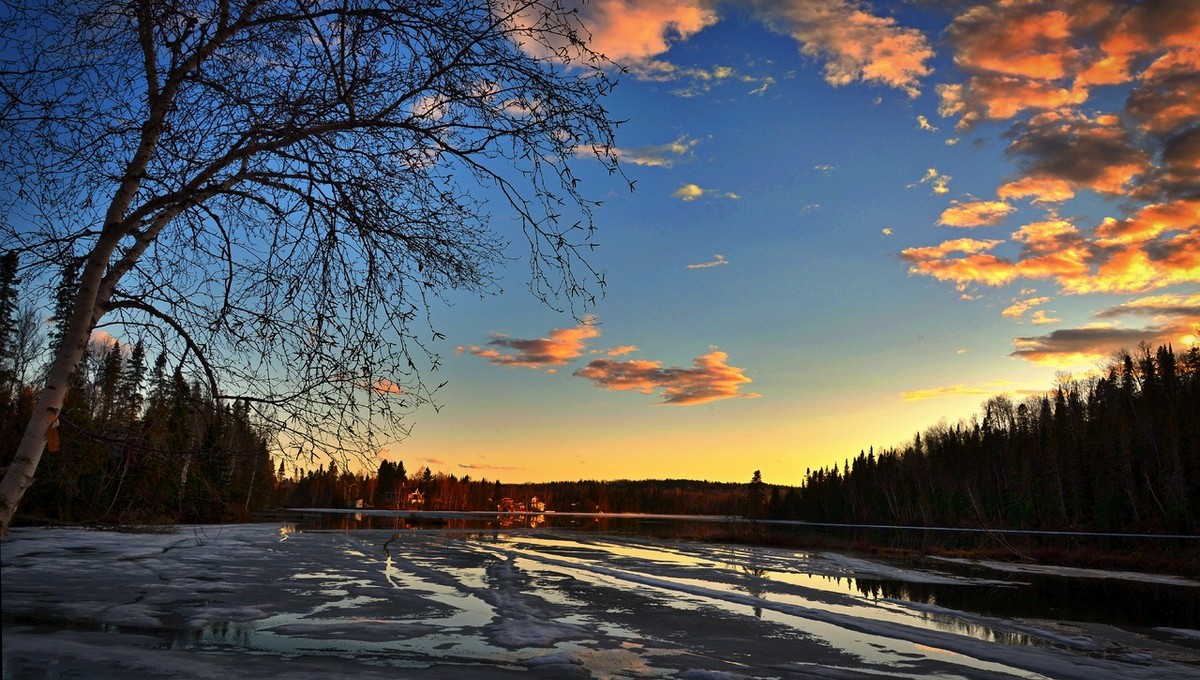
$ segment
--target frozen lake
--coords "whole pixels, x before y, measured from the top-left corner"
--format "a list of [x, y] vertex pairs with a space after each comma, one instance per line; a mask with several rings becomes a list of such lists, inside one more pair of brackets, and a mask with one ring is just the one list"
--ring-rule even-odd
[[[998, 615], [959, 603], [1020, 598], [1033, 574], [1008, 572], [1003, 565], [911, 566], [836, 554], [663, 540], [562, 530], [420, 530], [296, 531], [291, 524], [182, 527], [174, 534], [148, 534], [17, 528], [0, 545], [3, 598], [3, 678], [335, 678], [926, 678], [1200, 678], [1200, 633], [1185, 615], [1200, 603], [1200, 585], [1190, 581], [1077, 570], [1055, 578], [1084, 582], [1152, 584], [1163, 599], [1151, 603], [1136, 626], [1054, 616]], [[1180, 600], [1186, 625], [1158, 610]], [[905, 589], [946, 595], [912, 598], [895, 595]]]

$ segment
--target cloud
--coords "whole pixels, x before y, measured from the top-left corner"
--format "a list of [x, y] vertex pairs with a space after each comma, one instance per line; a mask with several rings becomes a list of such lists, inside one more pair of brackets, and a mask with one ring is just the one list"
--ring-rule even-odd
[[1106, 309], [1096, 314], [1097, 318], [1114, 318], [1127, 315], [1135, 315], [1159, 317], [1182, 317], [1189, 321], [1192, 317], [1200, 319], [1200, 293], [1188, 295], [1178, 294], [1165, 294], [1139, 298]]
[[[1043, 393], [1039, 390], [1031, 389], [1014, 389], [1012, 383], [1002, 380], [975, 386], [960, 384], [904, 391], [901, 395], [903, 400], [908, 402], [942, 398], [946, 398], [966, 396], [991, 396], [1003, 394], [1034, 395]], [[964, 352], [960, 350], [960, 354]]]
[[638, 0], [606, 0], [586, 3], [573, 3], [580, 13], [582, 22], [590, 32], [589, 47], [617, 62], [645, 62], [668, 51], [673, 42], [683, 42], [705, 28], [717, 22], [718, 18], [709, 3], [690, 0], [657, 0], [653, 2], [642, 2]]
[[693, 156], [693, 149], [700, 141], [690, 138], [686, 135], [682, 135], [674, 141], [659, 145], [653, 145], [637, 147], [630, 149], [617, 149], [616, 153], [620, 160], [635, 165], [670, 168], [679, 160], [690, 160]]
[[978, 396], [994, 394], [992, 390], [979, 387], [971, 387], [961, 384], [954, 385], [905, 391], [901, 394], [903, 401], [908, 402], [950, 397], [969, 396], [974, 395]]
[[1024, 225], [1011, 234], [1012, 240], [1026, 242], [1032, 249], [1038, 249], [1044, 244], [1050, 243], [1056, 245], [1061, 244], [1064, 239], [1077, 237], [1080, 231], [1071, 223], [1065, 220], [1057, 219], [1049, 219]]
[[1095, 314], [1098, 319], [1113, 320], [1128, 316], [1150, 317], [1154, 323], [1141, 328], [1126, 328], [1107, 321], [1078, 328], [1056, 330], [1046, 335], [1016, 338], [1013, 342], [1015, 349], [1010, 355], [1044, 365], [1063, 366], [1102, 362], [1118, 350], [1133, 348], [1144, 341], [1152, 346], [1167, 344], [1184, 345], [1195, 341], [1195, 330], [1200, 321], [1200, 293], [1186, 294], [1164, 294], [1137, 298], [1105, 309]]
[[487, 343], [487, 347], [472, 346], [468, 349], [460, 347], [458, 352], [467, 351], [496, 365], [528, 368], [538, 370], [552, 370], [556, 367], [564, 365], [582, 356], [585, 350], [585, 341], [601, 334], [593, 318], [572, 328], [551, 330], [549, 337], [533, 339], [517, 339], [502, 335], [496, 335]]
[[1141, 342], [1159, 345], [1172, 330], [1165, 327], [1153, 327], [1134, 329], [1105, 325], [1097, 325], [1078, 328], [1056, 330], [1046, 335], [1014, 338], [1013, 342], [1014, 350], [1009, 356], [1023, 359], [1037, 364], [1063, 367], [1100, 362], [1118, 350], [1135, 346]]
[[1200, 226], [1200, 199], [1147, 205], [1139, 210], [1134, 216], [1121, 220], [1110, 218], [1104, 220], [1095, 230], [1097, 242], [1103, 245], [1125, 245], [1145, 243], [1172, 232], [1187, 232]]
[[1063, 179], [1048, 177], [1026, 177], [1014, 180], [999, 187], [996, 196], [1002, 200], [1009, 200], [1023, 198], [1030, 198], [1033, 203], [1059, 203], [1069, 200], [1075, 196], [1071, 183]]
[[375, 392], [385, 394], [403, 394], [407, 392], [402, 386], [392, 381], [385, 378], [380, 378], [373, 383], [372, 388]]
[[920, 79], [932, 72], [927, 63], [935, 55], [925, 36], [917, 29], [900, 26], [894, 18], [872, 14], [867, 6], [853, 0], [826, 0], [818, 3], [807, 0], [758, 0], [753, 6], [767, 25], [777, 31], [789, 35], [799, 43], [802, 54], [825, 61], [825, 78], [828, 83], [838, 86], [859, 82], [884, 85], [902, 90], [912, 97], [919, 95]]
[[1042, 305], [1049, 301], [1050, 297], [1035, 297], [1022, 300], [1014, 299], [1011, 305], [1001, 312], [1004, 317], [1020, 319], [1026, 312], [1033, 307]]
[[689, 405], [731, 398], [752, 398], [760, 395], [740, 392], [742, 386], [751, 382], [751, 378], [744, 375], [743, 369], [727, 365], [728, 356], [725, 352], [714, 350], [693, 360], [693, 368], [663, 368], [661, 362], [644, 360], [616, 361], [597, 359], [590, 362], [586, 367], [576, 370], [573, 375], [591, 380], [596, 386], [611, 390], [635, 390], [649, 395], [659, 390], [664, 404]]
[[640, 348], [634, 345], [622, 345], [599, 352], [610, 357], [616, 357], [640, 351]]
[[515, 471], [526, 469], [525, 468], [517, 466], [505, 466], [474, 463], [461, 463], [457, 466], [462, 469], [475, 470]]
[[890, 228], [882, 228], [881, 233], [885, 236], [890, 236], [894, 233], [892, 229]]
[[[1194, 46], [1172, 49], [1154, 61], [1140, 74], [1138, 87], [1131, 93], [1126, 105], [1127, 111], [1139, 121], [1148, 132], [1160, 135], [1170, 135], [1193, 125], [1200, 116], [1200, 50]], [[1200, 42], [1200, 34], [1195, 37]]]
[[1126, 195], [1137, 177], [1151, 170], [1150, 156], [1136, 144], [1130, 133], [1115, 116], [1101, 115], [1090, 118], [1079, 113], [1052, 111], [1033, 116], [1028, 122], [1016, 124], [1011, 133], [1013, 140], [1005, 151], [1020, 165], [1023, 179], [1033, 182], [1065, 182], [1071, 190], [1083, 188], [1111, 195]]
[[685, 201], [692, 201], [699, 198], [705, 194], [705, 190], [695, 184], [689, 183], [682, 186], [672, 193], [672, 197], [679, 198]]
[[925, 131], [936, 132], [940, 129], [939, 128], [931, 124], [926, 116], [922, 115], [918, 115], [916, 119], [918, 123], [918, 129]]
[[[1035, 190], [1035, 200], [1056, 201], [1084, 188], [1115, 196], [1178, 198], [1200, 196], [1200, 132], [1195, 125], [1200, 111], [1200, 2], [1131, 3], [1120, 0], [1027, 1], [980, 4], [960, 11], [945, 33], [956, 67], [965, 75], [964, 81], [938, 83], [939, 115], [959, 118], [958, 128], [968, 128], [983, 120], [1029, 119], [1013, 126], [1010, 153], [1022, 164], [1023, 176], [1010, 189]], [[1105, 85], [1104, 92], [1127, 96], [1123, 111], [1082, 114], [1085, 104], [1094, 110], [1110, 105], [1107, 100], [1093, 101], [1092, 92]], [[1001, 191], [1004, 200], [1016, 195]]]
[[952, 178], [948, 175], [941, 174], [934, 168], [928, 168], [922, 178], [915, 183], [908, 185], [908, 188], [912, 188], [921, 184], [930, 183], [933, 193], [938, 195], [948, 193], [948, 186], [949, 182]]
[[912, 264], [910, 272], [954, 283], [961, 290], [968, 284], [998, 285], [1019, 279], [1055, 281], [1062, 293], [1079, 295], [1097, 293], [1131, 294], [1148, 292], [1174, 285], [1200, 283], [1200, 199], [1145, 205], [1125, 219], [1107, 218], [1087, 233], [1068, 221], [1054, 217], [1025, 225], [1012, 234], [1013, 241], [1024, 243], [1019, 257], [1011, 258], [985, 254], [1003, 241], [961, 239], [927, 247], [914, 247], [902, 251], [901, 256]]
[[938, 223], [945, 226], [969, 228], [996, 224], [1014, 210], [1012, 206], [1002, 201], [975, 201], [960, 203], [956, 201], [942, 213]]
[[725, 198], [733, 200], [740, 198], [737, 194], [730, 192], [726, 192], [710, 189], [705, 189], [693, 183], [689, 183], [681, 186], [670, 195], [675, 198], [690, 202], [703, 197], [708, 197]]
[[908, 248], [901, 252], [901, 257], [914, 262], [942, 258], [954, 253], [975, 254], [986, 252], [1004, 242], [1000, 240], [982, 240], [966, 238], [945, 241], [937, 246]]
[[700, 269], [716, 267], [728, 264], [728, 260], [721, 254], [714, 255], [714, 260], [705, 262], [685, 265], [687, 269]]
[[983, 283], [987, 285], [998, 286], [1010, 282], [1017, 277], [1011, 261], [987, 253], [1004, 242], [999, 240], [981, 240], [964, 238], [946, 241], [936, 246], [907, 248], [901, 252], [901, 257], [911, 263], [909, 273], [929, 276], [937, 280], [952, 282], [961, 292], [969, 283]]
[[1111, 12], [1105, 11], [1106, 0], [1076, 0], [1065, 3], [1025, 2], [992, 3], [972, 6], [959, 14], [947, 29], [946, 38], [954, 52], [954, 65], [970, 76], [965, 83], [939, 85], [940, 113], [944, 116], [960, 116], [960, 127], [967, 127], [982, 119], [1000, 120], [1010, 118], [1027, 109], [1051, 110], [1085, 103], [1090, 92], [1084, 81], [1074, 82], [1073, 77], [1102, 53], [1094, 43], [1097, 33], [1111, 18]]
[[828, 175], [837, 167], [830, 164], [818, 164], [813, 166], [813, 169], [823, 174]]
[[1048, 316], [1047, 312], [1043, 310], [1035, 310], [1031, 316], [1030, 321], [1035, 325], [1042, 325], [1061, 322], [1063, 319]]

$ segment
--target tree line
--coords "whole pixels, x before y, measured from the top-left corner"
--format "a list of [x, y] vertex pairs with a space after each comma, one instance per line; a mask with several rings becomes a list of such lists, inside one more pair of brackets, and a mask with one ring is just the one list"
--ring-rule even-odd
[[368, 507], [376, 509], [450, 511], [532, 510], [534, 498], [545, 504], [545, 509], [560, 512], [647, 513], [658, 514], [741, 516], [746, 512], [746, 486], [742, 484], [675, 479], [661, 480], [588, 480], [535, 483], [511, 483], [433, 471], [427, 467], [420, 468], [410, 475], [402, 462], [383, 460], [374, 474], [340, 470], [336, 463], [313, 470], [293, 469], [291, 477], [281, 473], [277, 499], [283, 507]]
[[[91, 340], [71, 378], [64, 405], [50, 434], [45, 469], [27, 493], [22, 508], [23, 515], [59, 521], [164, 522], [205, 522], [238, 520], [270, 503], [276, 480], [269, 448], [271, 433], [253, 421], [245, 401], [218, 403], [198, 382], [186, 380], [178, 366], [171, 367], [162, 351], [151, 361], [141, 340], [128, 347], [115, 340]], [[69, 291], [78, 272], [77, 265], [64, 268], [47, 334], [35, 307], [19, 303], [18, 257], [12, 251], [0, 258], [0, 421], [0, 448], [5, 468], [10, 464], [41, 387], [37, 361], [62, 341], [61, 328], [72, 307]]]
[[1200, 525], [1200, 349], [1194, 346], [1178, 356], [1170, 345], [1155, 348], [1143, 343], [1133, 352], [1120, 350], [1099, 374], [1079, 381], [1062, 374], [1054, 390], [1016, 403], [1005, 395], [986, 400], [981, 414], [951, 427], [942, 421], [901, 447], [863, 453], [843, 464], [808, 471], [802, 487], [772, 498], [770, 514], [774, 517], [836, 522], [1025, 529], [1195, 533]]

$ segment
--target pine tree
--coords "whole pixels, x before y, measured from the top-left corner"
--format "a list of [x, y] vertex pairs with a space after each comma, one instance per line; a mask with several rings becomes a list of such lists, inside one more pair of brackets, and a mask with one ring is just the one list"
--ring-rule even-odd
[[145, 351], [143, 343], [140, 338], [135, 344], [126, 363], [120, 378], [120, 384], [118, 389], [120, 418], [126, 426], [132, 425], [135, 420], [140, 416], [143, 404], [142, 385], [145, 379]]

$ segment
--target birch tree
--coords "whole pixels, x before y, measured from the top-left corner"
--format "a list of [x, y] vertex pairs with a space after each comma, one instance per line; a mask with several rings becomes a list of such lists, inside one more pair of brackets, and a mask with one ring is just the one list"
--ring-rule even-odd
[[577, 164], [587, 161], [617, 174], [613, 121], [600, 102], [613, 85], [611, 63], [587, 48], [587, 34], [574, 11], [555, 0], [78, 0], [21, 0], [0, 5], [0, 211], [5, 245], [20, 253], [25, 281], [48, 280], [73, 259], [81, 263], [71, 309], [33, 417], [0, 486], [0, 515], [4, 534], [34, 475], [89, 337], [98, 326], [119, 326], [162, 352], [217, 400], [241, 399], [303, 454], [372, 451], [383, 431], [404, 433], [409, 413], [437, 390], [427, 376], [438, 367], [429, 303], [449, 290], [494, 293], [514, 224], [526, 240], [532, 294], [557, 308], [575, 310], [603, 284], [584, 257], [593, 244], [592, 202], [582, 193]]

